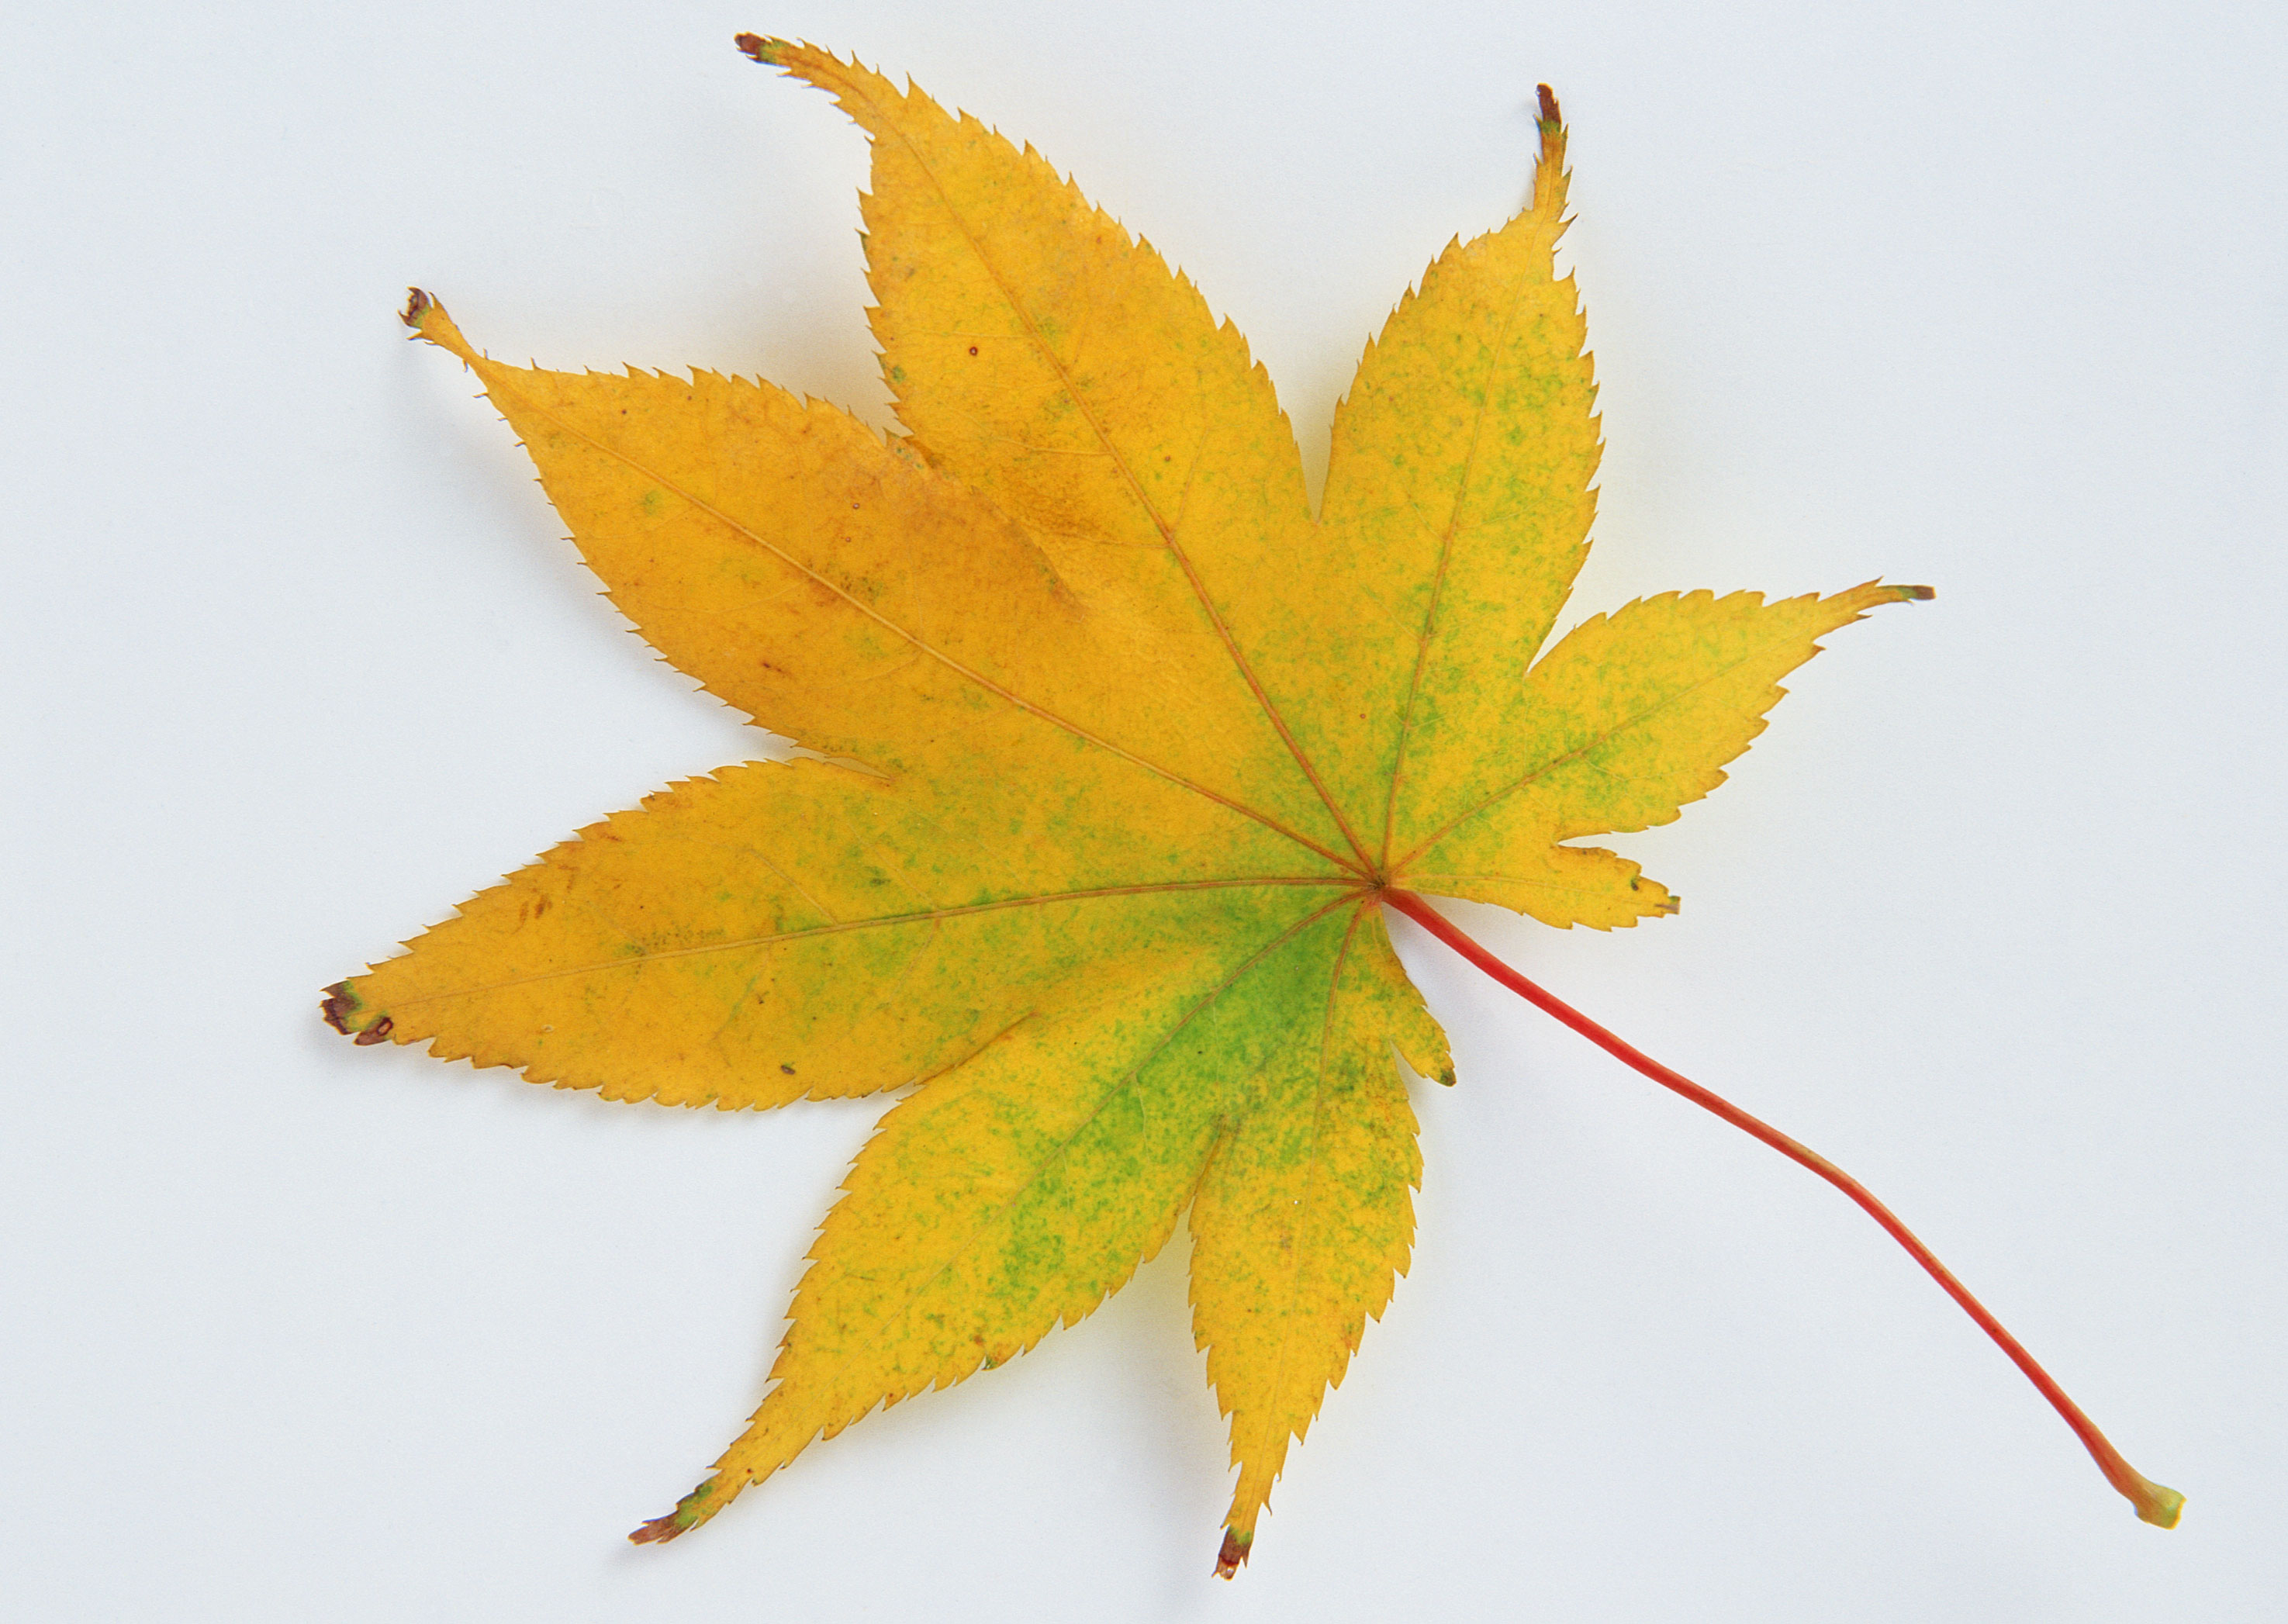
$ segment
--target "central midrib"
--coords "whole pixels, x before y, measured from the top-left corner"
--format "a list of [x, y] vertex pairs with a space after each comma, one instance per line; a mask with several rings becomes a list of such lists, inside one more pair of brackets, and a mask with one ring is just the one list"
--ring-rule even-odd
[[585, 963], [476, 986], [391, 1000], [391, 1009], [501, 991], [546, 981], [695, 957], [873, 930], [894, 929], [1020, 908], [1126, 897], [1256, 888], [1303, 888], [1359, 889], [1357, 882], [1346, 876], [1259, 876], [1251, 877], [1108, 886], [997, 899], [994, 901], [823, 924]]
[[[1261, 811], [1207, 787], [1119, 745], [1014, 692], [928, 643], [917, 633], [897, 623], [725, 511], [636, 457], [596, 438], [504, 381], [497, 387], [519, 396], [529, 411], [592, 449], [624, 464], [832, 593], [841, 602], [961, 677], [1023, 711], [1164, 780], [1252, 820], [1343, 869], [1359, 872], [1355, 864]], [[497, 376], [515, 369], [501, 368]]]
[[910, 138], [857, 86], [846, 79], [841, 81], [851, 95], [866, 100], [881, 126], [897, 138], [937, 195], [945, 211], [1022, 326], [1037, 353], [1050, 367], [1063, 391], [1120, 474], [1132, 497], [1157, 531], [1181, 571], [1195, 598], [1263, 713], [1352, 850], [1355, 861], [1334, 860], [1362, 875], [1373, 870], [1372, 860], [1251, 668], [1169, 521], [1161, 513], [1040, 331], [1029, 313], [954, 205], [936, 171]]

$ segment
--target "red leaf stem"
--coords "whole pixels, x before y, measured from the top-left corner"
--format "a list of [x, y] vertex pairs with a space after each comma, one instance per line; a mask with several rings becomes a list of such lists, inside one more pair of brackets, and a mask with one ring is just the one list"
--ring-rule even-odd
[[2141, 1519], [2164, 1528], [2175, 1527], [2185, 1497], [2138, 1474], [2085, 1414], [2026, 1350], [1910, 1230], [1859, 1182], [1805, 1145], [1648, 1056], [1493, 956], [1415, 893], [1386, 888], [1382, 900], [1408, 916], [1486, 974], [1637, 1071], [1790, 1158], [1840, 1190], [1879, 1224], [1952, 1298], [2021, 1370], [2079, 1438], [2113, 1487], [2131, 1501]]

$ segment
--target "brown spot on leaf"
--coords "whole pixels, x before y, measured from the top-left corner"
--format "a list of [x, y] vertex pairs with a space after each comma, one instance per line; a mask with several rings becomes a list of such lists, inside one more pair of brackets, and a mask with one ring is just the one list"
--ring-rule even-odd
[[393, 1019], [385, 1016], [366, 1029], [355, 1034], [353, 1041], [357, 1046], [368, 1046], [385, 1041], [393, 1028]]
[[795, 1068], [790, 1064], [782, 1063], [779, 1069], [786, 1075], [795, 1075]]

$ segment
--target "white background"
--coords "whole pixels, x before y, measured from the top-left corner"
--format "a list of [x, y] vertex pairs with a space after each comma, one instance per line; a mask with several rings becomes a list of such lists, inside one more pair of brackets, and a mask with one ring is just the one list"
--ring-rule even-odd
[[[393, 4], [33, 9], [12, 22], [1, 76], [7, 749], [0, 1592], [25, 1620], [2235, 1620], [2272, 1618], [2288, 1582], [2283, 1434], [2282, 728], [2288, 495], [2288, 24], [2272, 5], [957, 4]], [[581, 823], [762, 744], [628, 634], [574, 561], [512, 440], [445, 355], [404, 341], [394, 312], [417, 281], [494, 353], [559, 366], [687, 363], [759, 374], [888, 421], [866, 330], [854, 202], [865, 143], [826, 99], [737, 57], [742, 27], [850, 49], [1037, 147], [1198, 279], [1277, 377], [1314, 472], [1360, 344], [1447, 237], [1498, 225], [1529, 183], [1534, 81], [1554, 83], [1574, 128], [1575, 232], [1609, 442], [1598, 543], [1569, 615], [1664, 588], [1834, 590], [1879, 574], [1940, 590], [1836, 636], [1727, 788], [1672, 828], [1618, 843], [1686, 899], [1681, 916], [1606, 938], [1457, 907], [1467, 929], [1629, 1038], [1834, 1156], [1915, 1224], [2149, 1473], [2191, 1496], [2180, 1532], [2141, 1526], [2028, 1385], [1875, 1228], [1824, 1185], [1594, 1052], [1400, 923], [1401, 947], [1456, 1040], [1462, 1085], [1421, 1090], [1427, 1176], [1414, 1269], [1280, 1487], [1251, 1567], [1227, 1588], [1208, 1577], [1228, 1486], [1221, 1434], [1186, 1328], [1181, 1240], [1098, 1316], [1004, 1371], [867, 1422], [669, 1549], [621, 1539], [687, 1489], [750, 1411], [810, 1231], [878, 1107], [863, 1102], [739, 1117], [617, 1105], [339, 1040], [318, 1024], [317, 993]]]

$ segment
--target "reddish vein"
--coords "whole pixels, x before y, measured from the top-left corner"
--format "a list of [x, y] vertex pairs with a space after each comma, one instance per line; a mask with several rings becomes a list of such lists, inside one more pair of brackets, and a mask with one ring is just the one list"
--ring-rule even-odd
[[2014, 1362], [2078, 1437], [2112, 1486], [2131, 1501], [2141, 1519], [2162, 1527], [2175, 1527], [2185, 1497], [2138, 1474], [2083, 1412], [2027, 1351], [1893, 1213], [1859, 1182], [1805, 1145], [1648, 1057], [1493, 956], [1414, 893], [1391, 888], [1382, 892], [1384, 901], [1412, 919], [1489, 976], [1644, 1075], [1783, 1153], [1838, 1188], [1875, 1220], [1939, 1285]]

